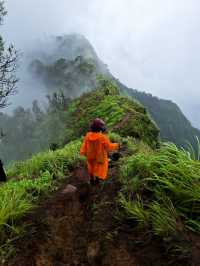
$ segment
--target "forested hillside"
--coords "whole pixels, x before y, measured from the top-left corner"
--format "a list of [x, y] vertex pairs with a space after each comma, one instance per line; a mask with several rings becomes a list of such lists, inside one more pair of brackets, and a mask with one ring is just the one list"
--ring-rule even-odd
[[[62, 89], [67, 97], [80, 95], [84, 91], [94, 89], [97, 83], [96, 80], [97, 75], [102, 75], [108, 78], [113, 79], [122, 90], [142, 103], [148, 110], [160, 129], [161, 137], [164, 140], [172, 141], [180, 146], [185, 146], [188, 141], [194, 145], [196, 144], [195, 136], [200, 136], [200, 130], [193, 128], [191, 124], [176, 104], [171, 101], [160, 99], [149, 94], [130, 88], [128, 88], [113, 76], [104, 63], [99, 59], [91, 45], [83, 36], [75, 35], [59, 37], [55, 46], [57, 49], [54, 55], [54, 60], [49, 63], [42, 57], [37, 58], [37, 60], [32, 62], [32, 71], [37, 74], [37, 78], [41, 78], [46, 84], [49, 91], [58, 89]], [[61, 46], [61, 52], [58, 51]], [[73, 49], [70, 47], [76, 47]], [[77, 46], [79, 48], [75, 50]]]
[[[148, 144], [156, 146], [157, 138], [159, 130], [155, 124], [154, 129], [149, 122], [148, 114], [143, 106], [136, 102], [135, 103], [135, 108], [138, 112], [131, 112], [130, 102], [132, 106], [134, 101], [129, 101], [131, 99], [121, 100], [120, 96], [113, 96], [108, 94], [106, 98], [104, 99], [103, 95], [97, 93], [97, 98], [94, 98], [92, 93], [84, 94], [80, 99], [74, 100], [65, 97], [62, 93], [58, 94], [54, 93], [52, 97], [48, 96], [48, 106], [46, 110], [44, 110], [39, 106], [37, 101], [33, 102], [32, 109], [25, 109], [21, 107], [17, 108], [12, 116], [9, 116], [2, 113], [0, 115], [0, 122], [5, 131], [2, 131], [2, 139], [0, 145], [0, 156], [6, 162], [25, 159], [38, 152], [51, 148], [60, 147], [79, 136], [86, 133], [89, 125], [85, 121], [90, 122], [92, 118], [100, 116], [106, 121], [109, 127], [113, 126], [116, 122], [120, 123], [120, 126], [116, 126], [113, 130], [124, 135], [124, 131], [130, 131], [129, 134], [136, 137], [141, 136]], [[97, 90], [103, 87], [109, 90], [109, 86], [113, 86], [114, 94], [119, 94], [119, 89], [112, 82], [105, 80], [100, 80]], [[130, 109], [130, 114], [126, 117], [123, 116], [124, 110], [127, 110]], [[146, 123], [146, 127], [142, 127], [139, 121], [143, 121]], [[91, 101], [90, 110], [87, 106], [87, 101]], [[147, 129], [142, 133], [142, 128]], [[77, 110], [75, 114], [73, 110]], [[139, 118], [143, 115], [143, 119]], [[19, 145], [18, 149], [15, 148]], [[86, 105], [84, 102], [86, 99]]]
[[[158, 129], [142, 105], [131, 99], [120, 95], [116, 86], [112, 82], [104, 81], [98, 88], [79, 97], [68, 103], [68, 117], [72, 123], [66, 125], [63, 134], [70, 142], [60, 149], [39, 153], [26, 161], [18, 162], [8, 169], [7, 173], [9, 180], [0, 187], [0, 266], [55, 265], [85, 265], [148, 266], [152, 265], [157, 266], [199, 266], [199, 240], [200, 225], [199, 216], [199, 200], [200, 162], [191, 156], [193, 155], [182, 149], [178, 149], [174, 144], [160, 143], [158, 133]], [[88, 130], [88, 122], [97, 116], [104, 118], [108, 126], [110, 141], [119, 143], [118, 161], [111, 159], [108, 179], [95, 186], [89, 185], [89, 177], [86, 170], [86, 162], [79, 152], [83, 140], [82, 135]]]
[[169, 141], [173, 142], [179, 146], [187, 147], [189, 143], [195, 147], [197, 144], [196, 137], [200, 138], [200, 130], [193, 127], [189, 121], [184, 115], [180, 109], [176, 104], [171, 101], [158, 98], [149, 94], [128, 88], [121, 84], [121, 89], [130, 96], [137, 100], [145, 106], [160, 129], [160, 133], [162, 140]]
[[[75, 34], [56, 37], [46, 37], [25, 55], [16, 51], [13, 45], [7, 46], [0, 34], [0, 266], [196, 266], [200, 266], [200, 131], [192, 126], [176, 104], [127, 87], [112, 75], [107, 67], [97, 55], [93, 47], [84, 36]], [[12, 31], [22, 42], [22, 47], [29, 46], [25, 41], [32, 36], [40, 36], [48, 29], [52, 35], [59, 23], [59, 32], [71, 28], [70, 24], [74, 24], [74, 17], [87, 28], [86, 24], [91, 20], [90, 31], [95, 29], [95, 36], [101, 38], [106, 45], [110, 45], [110, 39], [98, 35], [101, 20], [94, 20], [95, 12], [91, 12], [97, 5], [92, 2], [92, 10], [85, 2], [80, 5], [61, 2], [55, 4], [42, 1], [40, 6], [35, 0], [11, 5], [17, 18], [16, 23], [27, 23]], [[116, 9], [106, 2], [98, 7], [98, 14], [104, 21], [103, 5], [108, 16], [104, 26], [110, 25], [110, 18], [120, 23], [127, 19], [119, 19], [124, 3]], [[138, 59], [140, 55], [129, 37], [125, 38], [128, 27], [123, 24], [117, 28], [123, 30], [123, 47], [125, 39], [132, 53], [122, 53], [132, 59], [133, 51], [137, 51]], [[149, 3], [147, 10], [148, 18], [147, 23], [148, 35], [152, 33], [150, 25], [154, 27]], [[11, 113], [3, 112], [11, 99], [15, 99], [17, 108]], [[6, 13], [4, 0], [0, 0], [0, 28]], [[145, 35], [145, 25], [138, 20], [140, 28], [134, 27], [133, 33], [141, 33]], [[18, 84], [20, 104], [28, 107], [17, 106], [17, 85]], [[161, 32], [168, 36], [163, 19]], [[153, 16], [157, 32], [159, 20]], [[172, 11], [168, 6], [167, 19]], [[22, 81], [18, 82], [17, 74], [21, 75]], [[134, 16], [130, 7], [131, 22]], [[139, 9], [134, 5], [137, 13], [140, 17]], [[157, 50], [157, 41], [153, 42], [151, 41]], [[114, 11], [113, 15], [108, 12], [110, 8]], [[159, 52], [165, 50], [159, 45]], [[111, 56], [118, 56], [115, 50]], [[159, 6], [151, 6], [157, 11]], [[11, 25], [15, 21], [10, 16]], [[158, 57], [153, 53], [153, 61]], [[121, 34], [117, 31], [117, 40]], [[80, 15], [84, 11], [84, 19]], [[120, 42], [116, 44], [121, 49]], [[40, 24], [45, 20], [45, 25]]]
[[46, 85], [47, 90], [49, 93], [56, 92], [60, 89], [62, 89], [67, 97], [75, 97], [86, 91], [96, 87], [97, 81], [97, 76], [101, 75], [105, 77], [111, 77], [106, 65], [99, 59], [92, 46], [84, 36], [76, 34], [72, 34], [70, 35], [62, 36], [52, 39], [51, 40], [51, 47], [54, 47], [50, 50], [46, 49], [45, 51], [34, 51], [30, 58], [35, 58], [29, 63], [29, 68], [30, 72], [34, 75], [34, 78], [38, 79]]
[[[40, 151], [48, 149], [52, 144], [61, 145], [69, 140], [64, 134], [66, 125], [69, 123], [68, 116], [67, 107], [70, 100], [81, 95], [82, 93], [93, 90], [98, 87], [101, 80], [100, 76], [114, 81], [120, 89], [121, 93], [132, 97], [140, 102], [145, 106], [160, 129], [161, 139], [171, 141], [180, 146], [187, 146], [187, 141], [196, 147], [196, 136], [200, 136], [199, 130], [194, 128], [183, 114], [177, 105], [169, 101], [157, 98], [149, 94], [128, 88], [112, 76], [107, 67], [98, 57], [87, 39], [82, 36], [74, 34], [50, 39], [45, 50], [35, 49], [30, 56], [28, 68], [32, 74], [34, 79], [36, 79], [44, 85], [49, 95], [45, 107], [35, 99], [31, 108], [18, 107], [11, 115], [0, 113], [0, 128], [1, 132], [0, 153], [0, 157], [6, 163], [27, 158]], [[19, 145], [19, 149], [15, 149], [16, 145]], [[112, 110], [112, 105], [109, 109]]]

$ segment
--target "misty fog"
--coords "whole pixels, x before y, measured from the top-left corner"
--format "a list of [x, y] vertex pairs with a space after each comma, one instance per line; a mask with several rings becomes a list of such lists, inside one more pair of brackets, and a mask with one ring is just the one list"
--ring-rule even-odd
[[[19, 0], [7, 0], [6, 5], [8, 14], [2, 27], [2, 35], [8, 43], [12, 42], [25, 56], [41, 45], [41, 40], [53, 35], [60, 35], [75, 32], [85, 35], [94, 47], [98, 55], [108, 66], [111, 72], [127, 86], [143, 91], [149, 92], [156, 96], [175, 101], [194, 125], [200, 128], [200, 120], [198, 116], [200, 109], [199, 99], [200, 95], [199, 87], [200, 83], [199, 67], [200, 59], [200, 54], [199, 50], [200, 44], [199, 30], [200, 26], [200, 3], [196, 0], [169, 0], [165, 1], [153, 0], [146, 1], [142, 0], [90, 0], [86, 1], [78, 0], [71, 1], [65, 0]], [[20, 73], [21, 80], [18, 86], [20, 93], [12, 98], [13, 106], [30, 103], [38, 94], [42, 98], [46, 93], [45, 89], [40, 90], [36, 81], [25, 75], [22, 67]], [[26, 87], [31, 87], [31, 92], [26, 93]]]

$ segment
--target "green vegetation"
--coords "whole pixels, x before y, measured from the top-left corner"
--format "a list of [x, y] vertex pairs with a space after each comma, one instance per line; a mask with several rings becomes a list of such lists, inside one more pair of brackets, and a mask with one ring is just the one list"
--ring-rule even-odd
[[96, 82], [96, 75], [98, 74], [96, 71], [95, 63], [92, 59], [81, 57], [83, 56], [79, 56], [73, 60], [67, 60], [64, 58], [60, 58], [51, 65], [47, 65], [38, 60], [33, 61], [31, 65], [31, 69], [35, 75], [41, 79], [43, 79], [47, 86], [49, 91], [53, 92], [57, 92], [57, 88], [61, 88], [67, 92], [66, 94], [72, 97], [77, 97], [88, 88], [95, 86]]
[[174, 143], [180, 147], [187, 148], [188, 141], [192, 145], [193, 149], [196, 148], [196, 136], [200, 137], [200, 131], [192, 126], [188, 120], [177, 105], [171, 101], [158, 98], [144, 92], [140, 92], [136, 90], [130, 89], [120, 83], [119, 85], [123, 93], [132, 97], [137, 100], [145, 106], [160, 129], [160, 136], [163, 141], [169, 141]]
[[70, 100], [66, 98], [61, 92], [48, 97], [48, 106], [46, 110], [43, 110], [39, 105], [37, 101], [34, 101], [33, 104], [32, 109], [26, 109], [19, 107], [14, 111], [13, 116], [11, 116], [0, 113], [0, 118], [1, 132], [4, 134], [0, 142], [0, 158], [7, 164], [10, 162], [26, 159], [39, 152], [43, 151], [48, 150], [52, 143], [58, 144], [56, 146], [63, 147], [66, 143], [70, 141], [66, 139], [65, 132], [68, 115], [66, 110]]
[[[44, 110], [43, 106], [40, 108], [36, 100], [31, 108], [27, 109], [20, 107], [16, 109], [12, 115], [7, 115], [0, 112], [0, 130], [4, 136], [0, 142], [0, 157], [6, 165], [10, 161], [22, 160], [26, 159], [39, 152], [47, 150], [52, 143], [56, 143], [60, 148], [69, 141], [76, 138], [79, 133], [84, 134], [88, 126], [82, 117], [77, 121], [77, 113], [75, 109], [72, 113], [73, 108], [79, 107], [78, 111], [80, 111], [79, 117], [86, 112], [82, 109], [87, 105], [87, 100], [83, 97], [85, 103], [83, 104], [77, 99], [71, 105], [68, 113], [67, 108], [62, 101], [63, 97], [68, 100], [98, 87], [98, 81], [97, 77], [101, 75], [115, 82], [119, 88], [122, 95], [129, 96], [129, 99], [123, 100], [119, 95], [100, 98], [102, 102], [98, 101], [98, 98], [93, 97], [94, 103], [92, 107], [87, 110], [86, 114], [88, 119], [93, 118], [93, 115], [100, 116], [104, 116], [112, 130], [124, 136], [130, 135], [142, 139], [149, 144], [153, 146], [157, 146], [157, 141], [154, 142], [154, 137], [156, 133], [155, 125], [153, 126], [143, 106], [136, 101], [136, 99], [145, 106], [160, 130], [160, 136], [163, 141], [168, 141], [173, 142], [180, 147], [187, 148], [187, 142], [191, 143], [194, 149], [196, 142], [195, 136], [200, 137], [200, 131], [194, 128], [182, 113], [178, 106], [170, 101], [159, 99], [149, 94], [130, 89], [125, 86], [113, 77], [107, 68], [97, 56], [94, 50], [87, 40], [82, 36], [74, 35], [61, 36], [52, 39], [53, 43], [56, 48], [54, 54], [50, 55], [45, 51], [35, 55], [35, 59], [31, 64], [30, 69], [37, 79], [41, 80], [46, 86], [50, 94], [56, 93], [57, 103], [50, 103], [48, 107]], [[70, 121], [75, 121], [79, 126], [83, 127], [80, 132], [79, 128], [75, 131], [74, 125]], [[46, 58], [50, 57], [52, 63], [47, 65]], [[136, 104], [133, 112], [132, 103], [130, 97]], [[125, 118], [123, 114], [129, 110], [131, 110]], [[104, 87], [108, 86], [104, 80]], [[99, 109], [95, 108], [96, 102]], [[115, 125], [119, 121], [123, 123]], [[59, 108], [58, 103], [62, 103]], [[137, 110], [136, 106], [138, 106], [140, 110]], [[63, 91], [60, 95], [59, 90]], [[68, 114], [72, 115], [69, 119]], [[110, 116], [111, 111], [114, 114]], [[146, 123], [146, 127], [142, 126]], [[16, 150], [16, 146], [20, 148]]]
[[[110, 139], [121, 144], [121, 152], [123, 156], [118, 163], [119, 169], [118, 179], [110, 179], [109, 182], [118, 182], [121, 186], [117, 198], [115, 215], [120, 222], [120, 226], [127, 225], [127, 221], [132, 230], [143, 230], [153, 237], [166, 243], [175, 250], [182, 252], [181, 245], [178, 241], [187, 239], [188, 234], [195, 233], [200, 234], [200, 169], [199, 152], [195, 153], [191, 146], [190, 151], [177, 148], [176, 144], [159, 143], [158, 128], [149, 116], [144, 107], [136, 101], [122, 96], [114, 83], [105, 80], [101, 80], [98, 88], [91, 92], [86, 93], [74, 100], [68, 100], [62, 95], [55, 95], [49, 99], [49, 106], [48, 116], [45, 116], [35, 103], [34, 109], [35, 123], [40, 123], [42, 129], [54, 127], [56, 131], [51, 135], [59, 140], [59, 145], [64, 145], [65, 140], [68, 144], [64, 147], [53, 151], [48, 151], [37, 154], [27, 161], [17, 162], [10, 166], [7, 172], [10, 180], [0, 187], [0, 252], [2, 257], [13, 252], [12, 244], [15, 239], [22, 236], [27, 229], [21, 221], [23, 217], [37, 206], [39, 201], [58, 188], [63, 180], [70, 176], [74, 168], [84, 159], [79, 156], [81, 141], [80, 137], [86, 133], [90, 122], [98, 116], [106, 120], [110, 134]], [[24, 117], [28, 117], [27, 130], [31, 124], [30, 113], [24, 112]], [[57, 128], [53, 125], [52, 121], [57, 121]], [[46, 130], [44, 137], [50, 136]], [[184, 246], [184, 250], [189, 250], [188, 246]], [[33, 133], [26, 131], [27, 136]], [[196, 144], [199, 148], [199, 140]], [[35, 133], [33, 126], [31, 130]], [[25, 131], [21, 130], [21, 135]]]
[[200, 161], [191, 159], [191, 155], [187, 151], [179, 149], [173, 144], [164, 143], [158, 151], [150, 151], [146, 153], [140, 152], [122, 159], [121, 164], [121, 171], [120, 180], [122, 187], [119, 197], [119, 204], [124, 211], [124, 216], [136, 221], [140, 227], [146, 227], [154, 234], [162, 238], [169, 237], [175, 238], [180, 235], [185, 236], [188, 230], [193, 232], [200, 233], [200, 222], [199, 218], [200, 210]]
[[142, 140], [150, 145], [150, 146], [155, 147], [158, 143], [159, 139], [158, 138], [159, 131], [156, 125], [150, 118], [144, 107], [136, 101], [120, 95], [118, 88], [113, 82], [106, 80], [101, 80], [99, 87], [91, 92], [83, 94], [81, 97], [73, 101], [69, 107], [69, 122], [66, 134], [70, 140], [70, 138], [76, 138], [81, 135], [85, 134], [88, 130], [89, 124], [94, 118], [99, 117], [105, 120], [109, 130], [117, 133], [124, 137], [131, 136], [139, 140]]
[[97, 83], [96, 75], [102, 75], [110, 79], [115, 81], [120, 89], [122, 94], [128, 95], [136, 99], [145, 106], [160, 129], [160, 136], [163, 141], [169, 141], [174, 143], [180, 147], [186, 147], [188, 140], [195, 148], [195, 136], [200, 137], [200, 131], [194, 128], [176, 104], [171, 101], [157, 98], [148, 93], [143, 92], [130, 88], [128, 88], [113, 76], [109, 71], [106, 65], [101, 62], [90, 43], [83, 36], [75, 35], [59, 36], [53, 45], [57, 48], [52, 57], [54, 60], [52, 64], [46, 65], [45, 60], [40, 54], [46, 54], [46, 51], [42, 51], [39, 55], [35, 55], [36, 60], [33, 63], [32, 72], [36, 74], [36, 78], [40, 78], [47, 85], [47, 89], [52, 93], [52, 89], [57, 91], [57, 88], [61, 88], [68, 97], [81, 95], [83, 93], [96, 87]]
[[73, 100], [66, 98], [62, 92], [53, 95], [48, 97], [48, 107], [45, 111], [41, 109], [35, 100], [31, 110], [20, 107], [15, 110], [13, 116], [0, 114], [0, 123], [3, 128], [5, 135], [0, 143], [0, 157], [6, 163], [11, 161], [22, 160], [30, 157], [38, 152], [48, 150], [52, 143], [60, 147], [72, 140], [78, 138], [86, 133], [92, 120], [97, 117], [103, 118], [106, 122], [110, 130], [124, 136], [131, 136], [139, 140], [142, 140], [147, 143], [152, 147], [157, 146], [159, 141], [159, 131], [156, 125], [151, 119], [143, 106], [132, 99], [120, 95], [118, 87], [113, 82], [106, 80], [100, 80], [97, 89], [84, 94], [80, 97]]
[[[200, 132], [193, 128], [177, 106], [171, 102], [158, 99], [148, 94], [129, 89], [120, 83], [102, 79], [97, 82], [97, 74], [103, 74], [115, 80], [105, 66], [98, 58], [92, 48], [84, 38], [72, 35], [65, 38], [57, 37], [59, 45], [57, 53], [62, 52], [52, 65], [46, 65], [40, 59], [35, 60], [31, 66], [33, 72], [45, 82], [51, 92], [57, 91], [57, 88], [62, 88], [63, 92], [57, 92], [48, 97], [48, 106], [45, 110], [39, 107], [37, 100], [33, 102], [32, 109], [17, 108], [11, 116], [0, 113], [1, 134], [0, 145], [0, 156], [7, 163], [11, 163], [7, 171], [8, 182], [0, 186], [0, 258], [9, 257], [14, 250], [13, 242], [22, 236], [27, 230], [23, 218], [37, 207], [40, 201], [59, 188], [62, 183], [69, 178], [73, 171], [83, 159], [79, 155], [81, 141], [80, 137], [87, 132], [91, 121], [97, 117], [104, 119], [109, 129], [111, 140], [121, 143], [123, 158], [118, 162], [119, 170], [118, 179], [110, 178], [109, 182], [119, 182], [121, 186], [117, 198], [117, 202], [100, 202], [105, 206], [117, 206], [115, 214], [119, 221], [119, 227], [130, 226], [132, 230], [147, 232], [151, 237], [167, 243], [167, 251], [172, 245], [175, 252], [189, 252], [188, 247], [184, 246], [187, 239], [193, 233], [200, 235], [200, 143], [197, 137], [197, 148], [193, 148], [196, 143], [194, 136], [200, 136]], [[2, 62], [12, 58], [17, 59], [17, 55], [12, 46], [7, 56], [3, 56], [5, 50], [2, 38], [0, 36], [0, 58]], [[162, 139], [174, 141], [178, 146], [187, 146], [187, 150], [180, 149], [174, 144], [160, 143], [158, 127], [151, 118], [146, 110], [138, 101], [144, 104], [160, 128]], [[74, 40], [84, 43], [71, 50], [67, 55], [68, 61], [63, 57], [66, 53], [66, 47], [73, 47]], [[0, 96], [0, 107], [6, 106], [8, 91]], [[5, 13], [2, 0], [0, 2], [0, 24]], [[16, 79], [13, 75], [11, 79], [12, 89], [15, 88]], [[98, 213], [100, 206], [94, 204], [92, 209]], [[49, 146], [59, 148], [53, 152], [49, 150]], [[21, 160], [26, 158], [30, 160], [12, 163], [12, 161]], [[68, 98], [80, 95], [85, 92], [81, 97], [74, 99]], [[77, 57], [77, 51], [82, 52]]]
[[62, 149], [57, 150], [53, 152], [54, 151], [51, 151], [40, 153], [34, 156], [30, 159], [26, 161], [18, 162], [14, 163], [14, 164], [7, 172], [8, 176], [14, 177], [23, 178], [37, 177], [40, 173], [45, 171], [48, 170], [51, 174], [53, 173], [59, 176], [59, 173], [66, 174], [68, 174], [67, 170], [72, 168], [74, 164], [76, 164], [77, 160], [80, 160], [79, 153], [80, 144], [81, 144], [80, 140], [76, 140], [76, 141], [71, 142], [66, 146]]
[[141, 228], [148, 225], [149, 219], [149, 215], [148, 211], [145, 210], [144, 207], [142, 200], [138, 197], [139, 198], [135, 201], [131, 200], [131, 198], [127, 199], [125, 197], [123, 193], [120, 193], [119, 196], [119, 203], [121, 207], [123, 207], [124, 210], [126, 214], [126, 218], [130, 219], [134, 219], [138, 224]]
[[[18, 56], [17, 51], [15, 50], [13, 44], [8, 47], [6, 47], [5, 41], [4, 41], [2, 36], [0, 34], [0, 108], [5, 108], [8, 104], [8, 98], [16, 91], [16, 87], [17, 79], [15, 75]], [[4, 1], [0, 0], [0, 26], [2, 26], [2, 24], [4, 17], [7, 13], [4, 6]]]
[[70, 143], [62, 149], [58, 150], [54, 152], [50, 151], [45, 153], [41, 153], [33, 157], [29, 160], [22, 162], [16, 163], [9, 169], [7, 173], [9, 177], [13, 177], [9, 181], [0, 187], [0, 256], [9, 256], [11, 251], [13, 251], [12, 242], [23, 235], [26, 225], [20, 222], [20, 219], [24, 217], [28, 212], [32, 211], [44, 197], [49, 195], [50, 192], [58, 189], [61, 183], [70, 176], [70, 172], [73, 168], [76, 165], [83, 159], [79, 157], [79, 152], [81, 141], [77, 140]]
[[48, 193], [53, 190], [54, 186], [53, 176], [47, 170], [36, 179], [24, 179], [19, 181], [13, 180], [0, 187], [0, 201], [1, 199], [0, 208], [0, 252], [1, 256], [7, 243], [9, 244], [19, 236], [23, 234], [24, 225], [19, 222], [21, 218], [31, 210], [32, 210], [40, 196]]

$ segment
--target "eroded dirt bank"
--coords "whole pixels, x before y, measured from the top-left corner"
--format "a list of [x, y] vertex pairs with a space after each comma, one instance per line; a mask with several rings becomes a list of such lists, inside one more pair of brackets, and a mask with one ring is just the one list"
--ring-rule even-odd
[[31, 215], [27, 219], [27, 224], [31, 223], [30, 229], [24, 238], [16, 243], [17, 249], [17, 253], [15, 257], [2, 265], [15, 266], [61, 266], [68, 265], [72, 266], [93, 265], [117, 265], [121, 266], [132, 265], [137, 265], [135, 258], [131, 257], [126, 248], [117, 244], [112, 245], [111, 235], [110, 233], [114, 227], [111, 217], [113, 204], [116, 191], [113, 187], [112, 183], [108, 183], [103, 187], [96, 187], [91, 189], [85, 182], [88, 178], [84, 167], [75, 169], [74, 176], [70, 181], [70, 185], [66, 184], [57, 192]]
[[[199, 265], [189, 263], [184, 260], [178, 261], [172, 261], [166, 256], [161, 243], [153, 240], [145, 232], [136, 234], [128, 224], [121, 226], [113, 217], [113, 211], [116, 207], [116, 203], [115, 198], [119, 190], [119, 184], [113, 180], [111, 180], [102, 186], [91, 188], [86, 184], [88, 177], [84, 167], [79, 167], [74, 170], [73, 177], [57, 192], [53, 195], [51, 199], [45, 201], [33, 214], [26, 218], [28, 223], [31, 223], [30, 229], [24, 238], [16, 243], [17, 249], [16, 257], [3, 265], [12, 266], [82, 266], [92, 265], [96, 266], [100, 265], [105, 266], [151, 266], [178, 265], [176, 266]], [[111, 169], [111, 175], [114, 179], [118, 173], [115, 167]]]
[[80, 238], [80, 230], [84, 225], [84, 212], [78, 200], [77, 193], [73, 192], [65, 193], [64, 188], [63, 188], [50, 200], [43, 206], [37, 210], [32, 217], [32, 223], [31, 230], [17, 245], [19, 254], [12, 260], [7, 265], [17, 265], [21, 266], [30, 265], [40, 266], [45, 265], [78, 265], [75, 260], [79, 259], [79, 255], [76, 251], [81, 249], [81, 242], [84, 244]]

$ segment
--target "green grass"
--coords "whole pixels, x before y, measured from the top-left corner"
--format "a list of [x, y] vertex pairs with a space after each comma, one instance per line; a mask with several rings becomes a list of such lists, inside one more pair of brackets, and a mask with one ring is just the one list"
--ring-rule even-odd
[[[88, 129], [88, 125], [94, 118], [99, 117], [103, 118], [112, 132], [109, 134], [111, 141], [120, 143], [124, 157], [119, 162], [119, 181], [121, 185], [118, 200], [119, 219], [133, 221], [132, 225], [140, 228], [146, 228], [156, 237], [163, 239], [177, 237], [177, 235], [183, 235], [188, 232], [200, 233], [200, 169], [199, 152], [196, 158], [193, 150], [178, 149], [175, 145], [166, 143], [161, 145], [160, 149], [155, 149], [159, 143], [157, 127], [151, 120], [146, 111], [140, 104], [127, 98], [120, 96], [117, 88], [114, 84], [104, 80], [102, 86], [95, 91], [90, 92], [75, 100], [70, 104], [68, 112], [69, 121], [65, 136], [67, 140], [78, 138], [86, 133]], [[9, 181], [0, 187], [0, 256], [5, 256], [13, 251], [12, 243], [17, 237], [21, 237], [26, 229], [21, 221], [24, 216], [30, 212], [37, 206], [40, 199], [58, 188], [63, 179], [68, 177], [75, 166], [84, 158], [80, 157], [79, 152], [82, 139], [69, 142], [63, 149], [39, 153], [27, 161], [14, 163], [7, 171]], [[199, 140], [198, 145], [200, 151]]]
[[73, 100], [69, 106], [68, 112], [69, 116], [68, 123], [67, 121], [68, 126], [66, 129], [66, 133], [67, 139], [75, 139], [81, 135], [85, 135], [89, 128], [89, 124], [97, 117], [102, 118], [106, 123], [109, 130], [115, 132], [120, 135], [124, 137], [130, 136], [139, 139], [137, 140], [142, 140], [147, 143], [151, 146], [155, 148], [158, 143], [159, 137], [159, 131], [157, 127], [148, 114], [145, 108], [140, 104], [132, 99], [120, 95], [118, 87], [112, 82], [108, 80], [103, 80], [100, 85], [97, 89], [87, 93], [83, 94], [80, 98]]
[[169, 198], [165, 196], [162, 197], [160, 201], [154, 201], [150, 206], [151, 219], [152, 227], [154, 234], [162, 237], [167, 237], [171, 235], [173, 235], [177, 233], [179, 229], [178, 226], [178, 215], [175, 208], [173, 204]]
[[196, 144], [194, 147], [191, 143], [187, 142], [186, 148], [185, 150], [184, 148], [185, 152], [187, 152], [189, 157], [194, 160], [200, 160], [200, 141], [198, 137], [196, 135]]
[[39, 153], [30, 159], [26, 161], [18, 162], [16, 163], [7, 170], [7, 173], [8, 177], [27, 178], [33, 177], [37, 177], [43, 172], [47, 170], [51, 173], [53, 173], [57, 176], [63, 175], [63, 173], [68, 172], [71, 167], [75, 164], [77, 160], [81, 160], [81, 157], [79, 155], [79, 151], [81, 143], [81, 140], [77, 140], [70, 143], [63, 148], [55, 151], [51, 151]]
[[12, 180], [5, 184], [0, 187], [0, 258], [4, 257], [11, 253], [14, 249], [12, 242], [17, 238], [22, 236], [25, 230], [25, 224], [21, 223], [21, 219], [35, 207], [41, 197], [56, 189], [56, 183], [51, 174], [47, 171], [40, 175], [37, 179], [32, 179]]
[[[137, 221], [142, 224], [138, 218], [140, 214], [145, 212], [149, 213], [148, 226], [152, 228], [152, 233], [163, 238], [167, 236], [173, 236], [186, 233], [189, 230], [200, 234], [200, 221], [199, 217], [200, 213], [200, 162], [197, 160], [193, 160], [188, 152], [182, 149], [178, 149], [175, 145], [165, 143], [159, 150], [155, 151], [140, 152], [134, 155], [127, 157], [121, 160], [120, 181], [122, 186], [119, 198], [119, 205], [123, 207], [125, 214], [129, 213], [129, 217]], [[140, 201], [135, 201], [139, 194]], [[148, 224], [143, 221], [143, 225]]]
[[149, 219], [149, 212], [146, 210], [145, 209], [144, 204], [139, 196], [134, 202], [131, 198], [126, 199], [122, 192], [119, 195], [119, 205], [125, 210], [126, 214], [126, 219], [128, 218], [133, 219], [138, 222], [139, 227], [144, 227], [148, 225]]
[[7, 172], [10, 179], [8, 182], [0, 186], [0, 258], [5, 257], [15, 250], [12, 243], [15, 239], [22, 236], [25, 230], [24, 225], [21, 220], [26, 214], [33, 210], [38, 204], [43, 197], [49, 195], [49, 193], [59, 188], [59, 184], [66, 178], [68, 178], [70, 172], [76, 164], [83, 160], [79, 154], [81, 139], [68, 144], [62, 149], [52, 152], [52, 151], [40, 153], [29, 160], [22, 162], [15, 163]]

